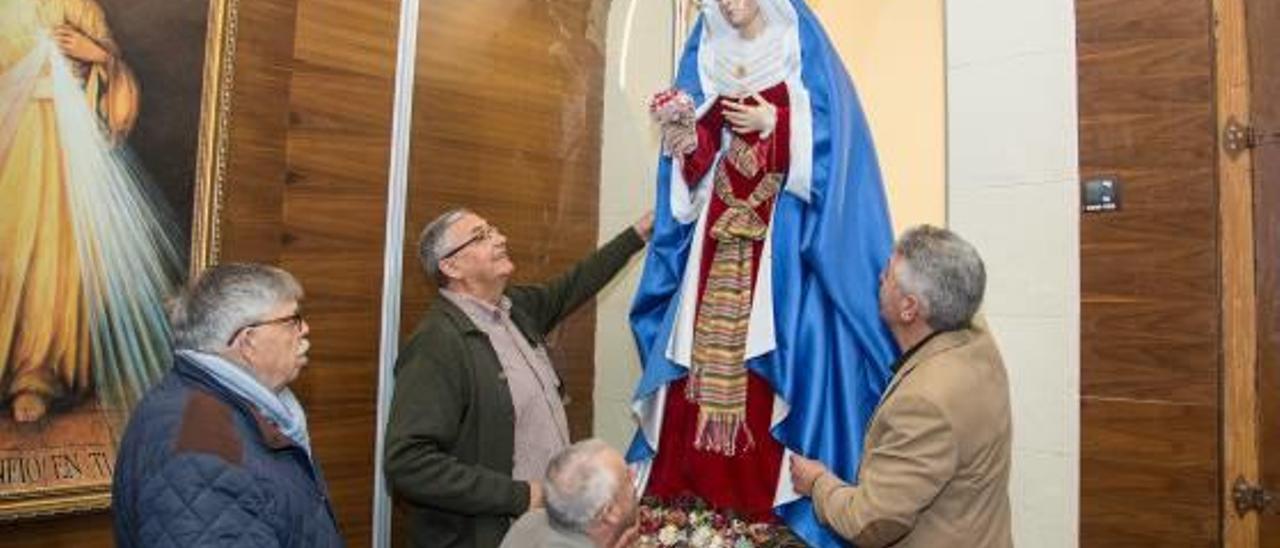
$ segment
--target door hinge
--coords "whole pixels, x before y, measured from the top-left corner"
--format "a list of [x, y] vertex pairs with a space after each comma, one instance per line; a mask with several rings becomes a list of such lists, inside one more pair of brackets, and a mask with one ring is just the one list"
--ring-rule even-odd
[[1243, 477], [1237, 477], [1232, 490], [1233, 501], [1238, 516], [1243, 516], [1251, 511], [1261, 513], [1265, 512], [1272, 503], [1276, 501], [1275, 494], [1258, 485], [1248, 483]]
[[1264, 131], [1249, 125], [1242, 124], [1234, 118], [1229, 118], [1223, 130], [1222, 142], [1224, 150], [1233, 158], [1246, 149], [1251, 149], [1271, 143], [1280, 142], [1280, 131]]

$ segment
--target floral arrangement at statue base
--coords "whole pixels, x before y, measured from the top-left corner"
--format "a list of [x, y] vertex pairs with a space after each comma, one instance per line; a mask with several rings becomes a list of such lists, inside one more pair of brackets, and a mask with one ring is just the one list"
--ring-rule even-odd
[[663, 501], [653, 497], [646, 497], [640, 503], [640, 538], [637, 545], [643, 548], [667, 547], [712, 548], [778, 548], [805, 547], [805, 543], [797, 537], [784, 525], [772, 523], [754, 523], [738, 518], [731, 512], [719, 512], [697, 497], [681, 497], [668, 501]]

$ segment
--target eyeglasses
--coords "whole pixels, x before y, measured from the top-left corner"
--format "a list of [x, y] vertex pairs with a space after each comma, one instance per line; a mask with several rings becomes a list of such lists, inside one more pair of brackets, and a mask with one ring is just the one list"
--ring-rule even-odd
[[253, 328], [276, 324], [290, 325], [296, 330], [300, 329], [302, 324], [305, 320], [301, 311], [297, 311], [290, 315], [282, 317], [254, 322], [240, 327], [234, 332], [228, 340], [227, 346], [232, 345], [241, 332]]
[[486, 224], [475, 231], [472, 236], [446, 253], [442, 254], [439, 260], [445, 260], [455, 255], [467, 247], [477, 242], [489, 239], [497, 232], [497, 228], [492, 225]]

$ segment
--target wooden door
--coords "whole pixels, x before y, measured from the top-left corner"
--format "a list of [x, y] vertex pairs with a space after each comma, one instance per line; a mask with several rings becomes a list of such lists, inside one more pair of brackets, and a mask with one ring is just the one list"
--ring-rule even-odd
[[[1254, 142], [1252, 150], [1257, 307], [1257, 355], [1256, 384], [1258, 407], [1258, 485], [1272, 496], [1280, 498], [1280, 96], [1280, 57], [1274, 54], [1280, 50], [1280, 4], [1274, 0], [1248, 0], [1246, 6], [1250, 75], [1250, 116]], [[1260, 546], [1280, 548], [1280, 500], [1273, 500], [1259, 515]]]
[[1079, 113], [1079, 178], [1114, 178], [1124, 186], [1123, 206], [1115, 212], [1082, 215], [1080, 222], [1081, 299], [1080, 472], [1080, 547], [1204, 547], [1221, 545], [1220, 436], [1222, 359], [1219, 344], [1222, 336], [1217, 186], [1216, 169], [1213, 15], [1210, 0], [1076, 0]]

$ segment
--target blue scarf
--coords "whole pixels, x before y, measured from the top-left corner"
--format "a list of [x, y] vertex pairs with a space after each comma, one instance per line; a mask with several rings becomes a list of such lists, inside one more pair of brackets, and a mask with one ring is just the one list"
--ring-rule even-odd
[[310, 455], [311, 451], [305, 413], [295, 395], [286, 387], [277, 393], [271, 391], [249, 372], [242, 367], [220, 356], [191, 350], [179, 350], [177, 354], [186, 358], [212, 376], [222, 386], [251, 404], [278, 428], [282, 433], [301, 447]]

